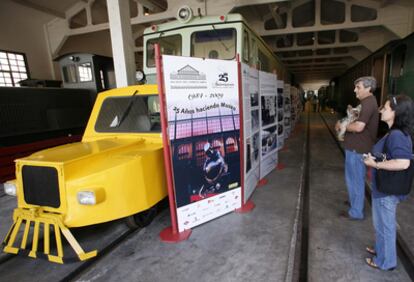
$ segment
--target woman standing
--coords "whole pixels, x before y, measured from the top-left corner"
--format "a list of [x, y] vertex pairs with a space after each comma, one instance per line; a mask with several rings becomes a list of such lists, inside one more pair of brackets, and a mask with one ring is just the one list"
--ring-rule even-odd
[[[412, 138], [414, 126], [414, 104], [410, 97], [403, 95], [389, 97], [380, 111], [381, 115], [381, 120], [387, 123], [390, 129], [388, 133], [374, 145], [372, 152], [364, 160], [366, 165], [373, 168], [372, 179], [372, 205], [373, 223], [375, 231], [375, 244], [374, 248], [368, 247], [365, 249], [374, 256], [371, 258], [366, 258], [366, 263], [373, 268], [378, 268], [384, 270], [393, 270], [397, 265], [396, 240], [396, 208], [398, 203], [407, 197], [404, 195], [385, 194], [378, 191], [375, 176], [378, 170], [399, 171], [404, 170], [409, 168], [412, 157]], [[378, 160], [378, 155], [384, 156], [383, 160]], [[382, 155], [385, 150], [387, 153]]]

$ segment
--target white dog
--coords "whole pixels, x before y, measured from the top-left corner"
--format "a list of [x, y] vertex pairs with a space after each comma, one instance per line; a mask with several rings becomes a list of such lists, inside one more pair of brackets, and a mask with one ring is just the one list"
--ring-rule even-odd
[[353, 109], [351, 105], [348, 105], [347, 110], [347, 116], [343, 118], [339, 121], [340, 127], [339, 126], [339, 131], [337, 131], [337, 137], [339, 141], [344, 141], [344, 137], [346, 130], [347, 125], [353, 122], [358, 119], [361, 109], [361, 104], [354, 108]]

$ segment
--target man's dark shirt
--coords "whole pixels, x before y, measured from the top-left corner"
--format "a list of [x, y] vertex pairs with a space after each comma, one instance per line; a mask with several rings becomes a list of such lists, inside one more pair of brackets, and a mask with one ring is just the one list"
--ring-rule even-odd
[[346, 132], [344, 142], [344, 146], [346, 150], [355, 150], [356, 152], [361, 154], [370, 152], [376, 140], [378, 128], [379, 118], [378, 105], [376, 99], [373, 95], [371, 95], [361, 100], [361, 112], [357, 121], [365, 123], [365, 129], [361, 132]]

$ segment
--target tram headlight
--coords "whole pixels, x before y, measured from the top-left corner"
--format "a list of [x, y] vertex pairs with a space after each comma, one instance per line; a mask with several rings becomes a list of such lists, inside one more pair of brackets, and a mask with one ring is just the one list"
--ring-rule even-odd
[[186, 23], [190, 21], [191, 20], [193, 15], [192, 11], [190, 7], [186, 5], [183, 6], [178, 9], [178, 10], [176, 18], [182, 23]]
[[7, 182], [3, 184], [4, 188], [4, 192], [8, 195], [12, 196], [16, 196], [17, 194], [17, 188], [15, 184], [11, 182]]

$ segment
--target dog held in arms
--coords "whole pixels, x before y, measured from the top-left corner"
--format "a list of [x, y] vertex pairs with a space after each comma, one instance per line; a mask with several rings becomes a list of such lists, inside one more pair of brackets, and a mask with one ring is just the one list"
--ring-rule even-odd
[[361, 105], [358, 105], [358, 106], [354, 108], [350, 105], [348, 105], [347, 110], [347, 116], [343, 118], [339, 121], [340, 125], [340, 128], [338, 132], [337, 130], [337, 137], [339, 141], [344, 141], [344, 137], [346, 130], [347, 125], [357, 120], [359, 116], [361, 109]]

